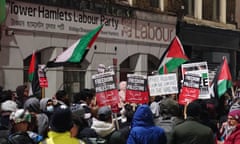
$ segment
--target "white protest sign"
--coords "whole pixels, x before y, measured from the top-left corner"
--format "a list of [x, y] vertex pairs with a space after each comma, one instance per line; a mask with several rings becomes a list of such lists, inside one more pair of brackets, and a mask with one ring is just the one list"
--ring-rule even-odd
[[198, 62], [194, 63], [190, 63], [184, 64], [181, 65], [182, 71], [182, 76], [184, 80], [184, 75], [188, 74], [192, 74], [197, 75], [201, 77], [200, 90], [199, 99], [208, 99], [210, 98], [209, 87], [209, 76], [207, 62]]
[[177, 78], [175, 73], [172, 73], [170, 74], [159, 75], [151, 76], [148, 77], [148, 81], [150, 96], [165, 95], [170, 94], [174, 94], [178, 93], [178, 83]]

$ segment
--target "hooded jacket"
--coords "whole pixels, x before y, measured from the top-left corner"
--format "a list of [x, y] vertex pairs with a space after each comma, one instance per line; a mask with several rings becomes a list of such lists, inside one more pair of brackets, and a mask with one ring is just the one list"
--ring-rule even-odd
[[166, 144], [166, 137], [163, 129], [154, 125], [153, 119], [153, 115], [148, 105], [142, 105], [138, 107], [133, 117], [131, 129], [127, 142], [127, 144]]

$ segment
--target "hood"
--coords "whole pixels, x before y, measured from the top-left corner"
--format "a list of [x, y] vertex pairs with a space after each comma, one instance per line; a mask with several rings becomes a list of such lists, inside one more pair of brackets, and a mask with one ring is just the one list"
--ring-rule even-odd
[[144, 104], [144, 105], [139, 106], [136, 111], [133, 117], [132, 123], [132, 127], [141, 126], [152, 126], [154, 125], [153, 116], [153, 115], [148, 105]]
[[46, 110], [46, 106], [48, 101], [52, 99], [50, 98], [44, 98], [40, 100], [40, 108], [43, 112], [44, 111]]
[[27, 99], [25, 103], [24, 104], [24, 109], [26, 109], [30, 112], [40, 113], [40, 103], [38, 99], [34, 97], [30, 97], [32, 98]]
[[99, 119], [93, 118], [93, 122], [91, 128], [95, 130], [98, 135], [102, 137], [108, 136], [110, 134], [114, 131], [115, 131], [115, 129], [114, 124], [98, 120]]

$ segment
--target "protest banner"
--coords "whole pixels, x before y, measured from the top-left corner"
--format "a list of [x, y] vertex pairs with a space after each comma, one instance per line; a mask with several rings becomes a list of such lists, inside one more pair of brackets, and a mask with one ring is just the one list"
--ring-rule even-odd
[[199, 99], [208, 99], [210, 98], [209, 85], [209, 76], [207, 62], [195, 62], [197, 63], [192, 63], [182, 64], [181, 67], [182, 75], [182, 79], [184, 79], [184, 75], [189, 74], [197, 75], [201, 77], [200, 90]]
[[148, 103], [149, 99], [148, 95], [147, 82], [147, 76], [141, 75], [132, 74], [128, 74], [127, 76], [127, 80], [126, 97], [126, 102], [135, 103], [139, 104]]
[[41, 88], [45, 88], [48, 87], [48, 82], [46, 74], [46, 65], [42, 64], [40, 65], [39, 63], [38, 68], [38, 70], [39, 84]]
[[178, 87], [177, 78], [175, 73], [171, 73], [171, 74], [158, 75], [150, 76], [148, 78], [148, 84], [149, 88], [150, 96], [156, 96], [161, 95], [174, 94], [178, 93]]
[[118, 91], [116, 86], [115, 77], [115, 73], [112, 71], [108, 72], [106, 72], [93, 75], [92, 78], [96, 93], [96, 98], [97, 104], [99, 107], [107, 105], [113, 105], [118, 104], [120, 100], [119, 101]]
[[200, 89], [201, 77], [196, 75], [189, 74], [185, 74], [184, 77], [183, 86], [180, 92], [178, 102], [180, 104], [185, 105], [197, 99], [198, 99], [200, 93]]

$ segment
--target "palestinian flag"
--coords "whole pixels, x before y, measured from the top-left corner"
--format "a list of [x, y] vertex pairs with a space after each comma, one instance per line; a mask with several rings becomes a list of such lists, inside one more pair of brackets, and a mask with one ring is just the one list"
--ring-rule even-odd
[[185, 54], [183, 47], [178, 37], [176, 36], [173, 40], [168, 48], [165, 52], [160, 62], [160, 65], [158, 69], [159, 74], [165, 74], [173, 71], [188, 60], [188, 58]]
[[218, 70], [214, 78], [212, 83], [212, 87], [214, 92], [215, 97], [218, 97], [219, 98], [226, 93], [227, 90], [232, 87], [232, 79], [231, 74], [229, 69], [228, 64], [226, 57], [224, 57], [219, 69]]
[[28, 78], [30, 83], [29, 86], [29, 96], [33, 96], [32, 95], [36, 96], [40, 96], [41, 89], [39, 84], [38, 71], [38, 63], [36, 57], [35, 52], [33, 52], [30, 63], [28, 73]]
[[[80, 63], [83, 59], [89, 49], [90, 49], [97, 38], [103, 27], [103, 25], [101, 25], [96, 28], [92, 30], [85, 35], [80, 39], [78, 40], [72, 45], [68, 48], [62, 53], [58, 56], [56, 58], [51, 64], [51, 62], [47, 64], [47, 67], [61, 66], [66, 63]], [[57, 65], [54, 65], [55, 64]]]
[[0, 0], [0, 24], [1, 24], [5, 21], [6, 15], [6, 0]]

